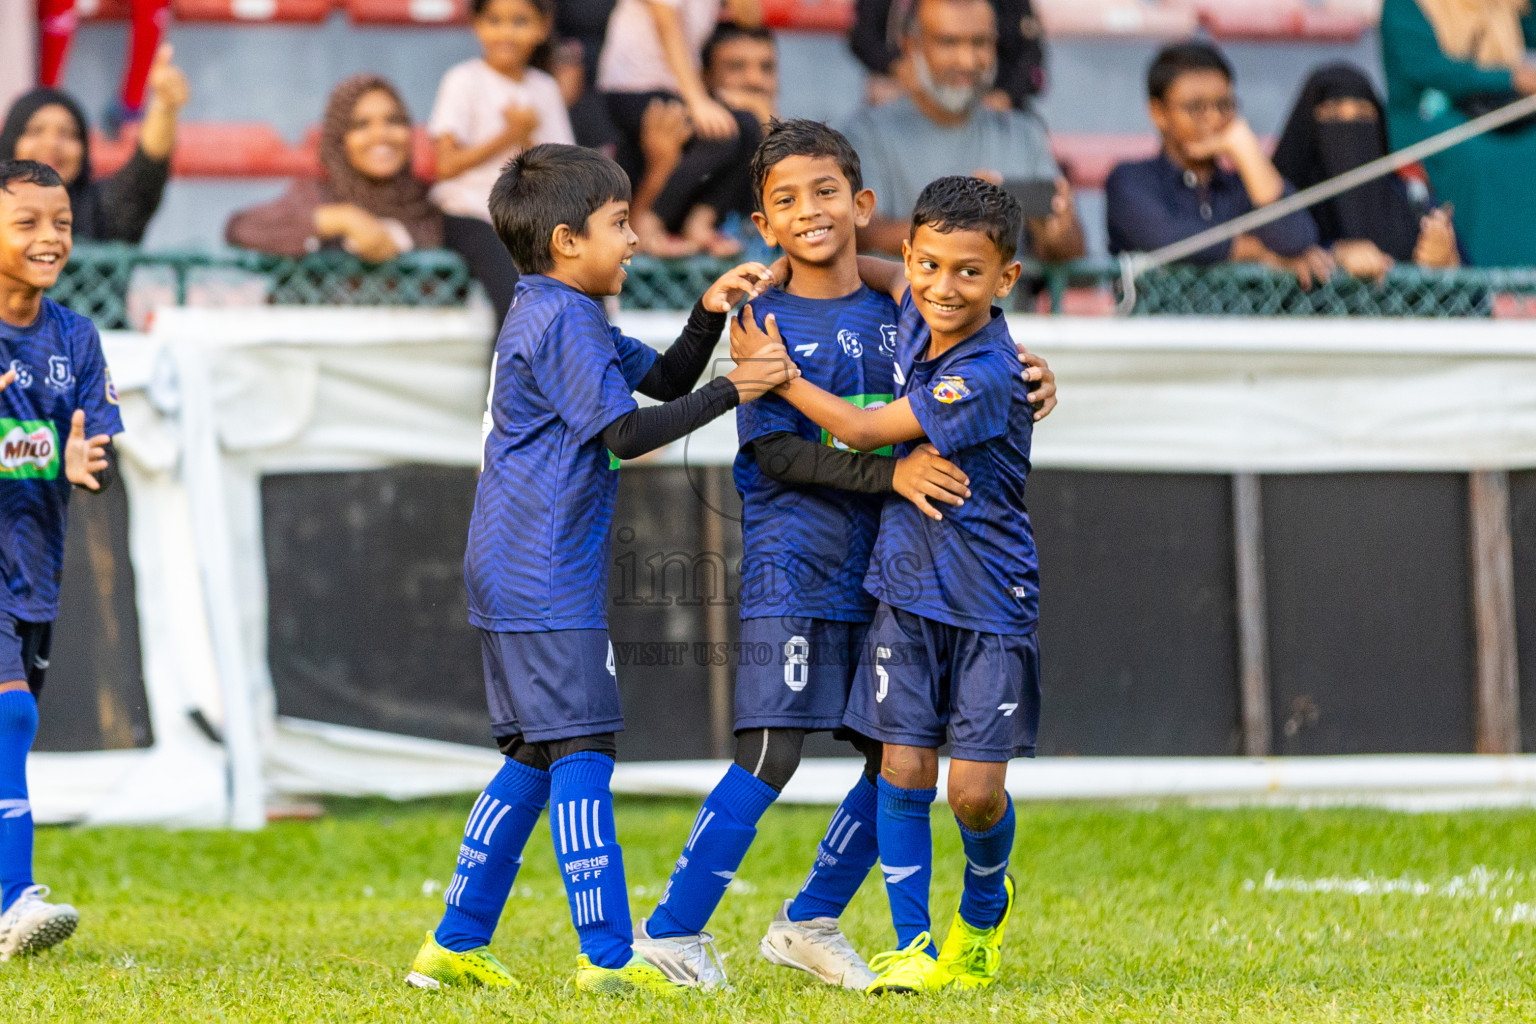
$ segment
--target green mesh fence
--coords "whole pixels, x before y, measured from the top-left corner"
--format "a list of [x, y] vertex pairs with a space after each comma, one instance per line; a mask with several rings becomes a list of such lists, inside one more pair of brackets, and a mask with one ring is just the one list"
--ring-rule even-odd
[[[127, 328], [137, 313], [164, 304], [234, 305], [293, 304], [454, 307], [468, 302], [472, 283], [462, 259], [446, 250], [411, 253], [383, 264], [368, 264], [347, 254], [326, 251], [295, 260], [245, 253], [149, 253], [116, 243], [78, 245], [50, 296], [109, 330]], [[1324, 285], [1303, 291], [1293, 277], [1251, 264], [1210, 267], [1173, 266], [1143, 273], [1136, 283], [1135, 315], [1197, 315], [1475, 317], [1536, 315], [1536, 268], [1429, 270], [1399, 266], [1380, 284], [1339, 276]], [[634, 310], [688, 310], [732, 261], [700, 256], [666, 261], [637, 254], [631, 264], [620, 304]], [[1087, 262], [1031, 268], [1031, 274], [1044, 281], [1051, 309], [1061, 311], [1069, 289], [1085, 287], [1119, 295], [1119, 266], [1113, 262]]]

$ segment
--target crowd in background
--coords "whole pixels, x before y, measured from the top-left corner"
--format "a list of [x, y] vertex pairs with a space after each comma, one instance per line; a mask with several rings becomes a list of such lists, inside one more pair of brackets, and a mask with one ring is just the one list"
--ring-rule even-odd
[[[473, 0], [471, 22], [481, 55], [445, 70], [426, 124], [435, 154], [435, 183], [414, 174], [412, 115], [387, 77], [358, 74], [338, 84], [323, 109], [318, 180], [299, 180], [273, 202], [237, 212], [225, 229], [230, 244], [289, 257], [332, 246], [378, 262], [410, 250], [445, 246], [460, 253], [502, 315], [517, 273], [490, 224], [486, 201], [500, 168], [521, 149], [544, 142], [580, 143], [611, 154], [635, 184], [632, 220], [644, 251], [661, 256], [734, 256], [752, 243], [749, 159], [779, 103], [777, 45], [754, 0]], [[1285, 127], [1271, 150], [1242, 117], [1234, 66], [1213, 44], [1195, 39], [1163, 48], [1147, 71], [1147, 112], [1162, 142], [1157, 157], [1117, 166], [1105, 185], [1110, 251], [1147, 251], [1173, 243], [1536, 91], [1536, 67], [1526, 62], [1536, 29], [1528, 0], [1384, 0], [1380, 27], [1385, 100], [1360, 68], [1333, 64], [1307, 74]], [[863, 105], [844, 125], [879, 205], [860, 242], [869, 251], [898, 252], [918, 191], [935, 176], [959, 173], [985, 177], [1016, 191], [1029, 214], [1027, 251], [1042, 262], [1078, 259], [1086, 249], [1076, 201], [1032, 101], [1047, 86], [1044, 38], [1028, 0], [859, 0], [849, 46], [868, 71]], [[1192, 263], [1251, 262], [1287, 270], [1307, 285], [1338, 272], [1375, 280], [1399, 262], [1429, 267], [1536, 264], [1536, 192], [1525, 184], [1536, 148], [1536, 124], [1528, 118], [1196, 254]], [[0, 155], [49, 162], [69, 184], [78, 238], [139, 242], [163, 195], [187, 83], [163, 42], [166, 0], [137, 0], [122, 91], [106, 115], [109, 133], [137, 124], [137, 145], [127, 165], [105, 180], [93, 176], [87, 115], [57, 84], [65, 69], [72, 14], [70, 0], [43, 0], [41, 85], [14, 102], [0, 130]]]

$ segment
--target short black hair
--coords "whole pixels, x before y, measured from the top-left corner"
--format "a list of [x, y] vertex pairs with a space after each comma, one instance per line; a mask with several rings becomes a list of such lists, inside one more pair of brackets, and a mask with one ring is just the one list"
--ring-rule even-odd
[[63, 180], [51, 166], [37, 161], [27, 160], [0, 160], [0, 191], [9, 192], [12, 184], [30, 184], [42, 187], [65, 187]]
[[750, 170], [755, 203], [758, 210], [763, 210], [763, 191], [772, 168], [785, 159], [796, 156], [831, 158], [835, 160], [855, 195], [863, 189], [861, 166], [858, 154], [844, 135], [822, 122], [800, 118], [784, 119], [774, 118], [770, 122], [764, 137], [751, 159]]
[[1207, 70], [1219, 72], [1230, 82], [1235, 82], [1232, 66], [1219, 49], [1213, 45], [1199, 40], [1189, 40], [1166, 46], [1156, 55], [1147, 73], [1147, 88], [1149, 98], [1161, 101], [1165, 98], [1167, 91], [1179, 76], [1188, 72]]
[[771, 29], [765, 26], [748, 27], [731, 21], [723, 21], [716, 26], [703, 45], [701, 52], [701, 67], [707, 72], [711, 67], [717, 49], [726, 43], [739, 38], [747, 38], [775, 44], [776, 38]]
[[975, 177], [957, 175], [939, 178], [929, 183], [920, 194], [912, 214], [911, 225], [913, 235], [920, 225], [945, 234], [958, 230], [982, 231], [993, 242], [1005, 263], [1014, 258], [1025, 227], [1025, 218], [1021, 204], [1003, 188]]
[[614, 162], [595, 151], [573, 145], [550, 143], [534, 146], [506, 164], [490, 194], [488, 206], [494, 228], [521, 273], [546, 273], [555, 266], [549, 250], [554, 230], [563, 223], [576, 235], [585, 235], [588, 217], [612, 200], [627, 202], [631, 199], [631, 184], [625, 172]]

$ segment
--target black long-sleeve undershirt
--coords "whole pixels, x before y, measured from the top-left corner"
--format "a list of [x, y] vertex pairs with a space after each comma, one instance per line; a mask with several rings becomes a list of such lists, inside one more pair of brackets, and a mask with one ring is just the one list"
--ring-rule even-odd
[[693, 390], [707, 365], [725, 327], [728, 315], [706, 311], [701, 302], [695, 305], [681, 334], [671, 347], [657, 359], [636, 389], [648, 397], [665, 402], [680, 398]]
[[825, 486], [858, 493], [873, 494], [892, 493], [897, 458], [837, 449], [811, 441], [789, 432], [775, 432], [752, 441], [753, 455], [761, 472], [778, 482], [797, 486]]

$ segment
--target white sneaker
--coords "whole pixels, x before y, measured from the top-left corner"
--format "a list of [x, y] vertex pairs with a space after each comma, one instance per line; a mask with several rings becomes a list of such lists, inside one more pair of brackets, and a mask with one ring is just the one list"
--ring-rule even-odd
[[647, 931], [648, 919], [642, 918], [636, 923], [633, 950], [661, 971], [668, 979], [676, 984], [708, 990], [726, 986], [727, 980], [722, 959], [713, 942], [713, 937], [708, 931], [692, 935], [652, 938]]
[[75, 908], [66, 904], [53, 905], [42, 899], [50, 893], [46, 885], [33, 885], [25, 890], [0, 918], [0, 961], [6, 961], [15, 956], [35, 953], [62, 942], [74, 932], [78, 924], [79, 916]]
[[801, 922], [790, 921], [787, 911], [794, 900], [786, 899], [759, 945], [762, 956], [772, 963], [810, 973], [828, 984], [854, 990], [865, 990], [876, 976], [839, 928], [837, 918], [821, 917]]

